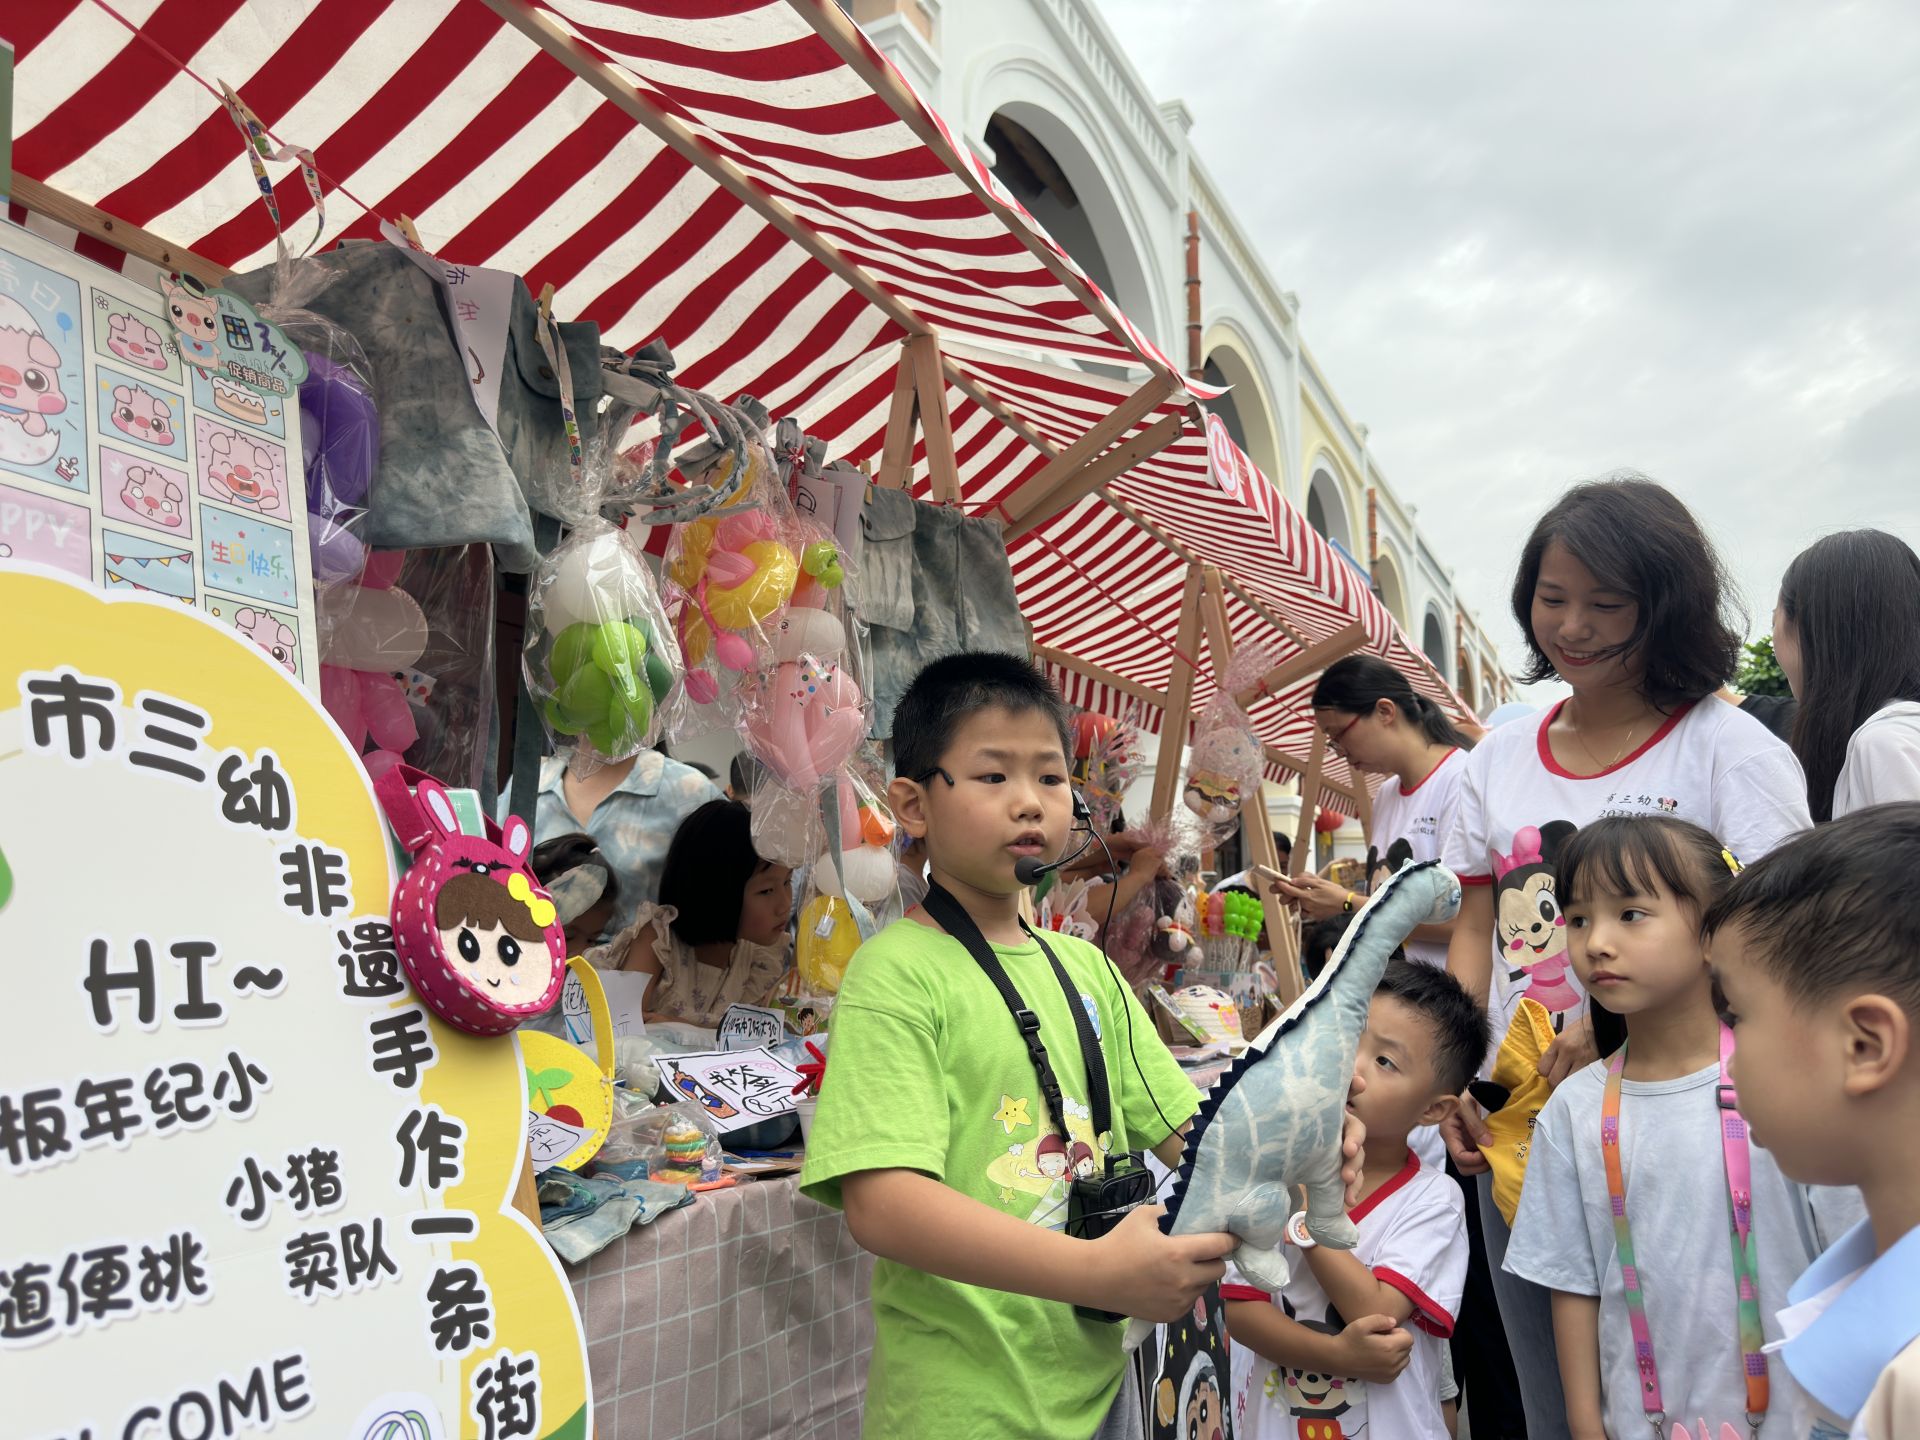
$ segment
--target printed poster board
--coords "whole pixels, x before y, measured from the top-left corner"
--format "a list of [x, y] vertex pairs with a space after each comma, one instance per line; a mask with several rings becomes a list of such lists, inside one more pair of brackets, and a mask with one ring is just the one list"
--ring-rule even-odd
[[307, 367], [298, 349], [236, 295], [199, 291], [158, 276], [163, 293], [77, 256], [16, 225], [0, 222], [0, 559], [49, 566], [114, 593], [148, 593], [189, 605], [243, 634], [318, 695], [319, 679], [298, 389]]
[[0, 952], [7, 1002], [0, 1082], [0, 1432], [39, 1437], [278, 1434], [348, 1440], [580, 1440], [590, 1418], [584, 1339], [568, 1286], [536, 1230], [510, 1204], [526, 1141], [524, 1067], [515, 1038], [475, 1039], [442, 1026], [413, 997], [394, 953], [387, 915], [393, 877], [384, 830], [364, 774], [328, 717], [282, 668], [197, 607], [0, 562], [0, 614], [33, 619], [0, 629]]

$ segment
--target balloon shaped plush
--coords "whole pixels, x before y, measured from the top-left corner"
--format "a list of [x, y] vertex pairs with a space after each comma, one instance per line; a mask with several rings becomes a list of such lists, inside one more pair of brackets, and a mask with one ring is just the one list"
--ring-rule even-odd
[[380, 452], [378, 411], [369, 388], [354, 370], [314, 351], [307, 351], [308, 375], [298, 389], [311, 555], [315, 582], [322, 586], [350, 579], [359, 574], [366, 555], [350, 525], [364, 509]]
[[[754, 664], [754, 650], [744, 633], [754, 631], [789, 602], [801, 575], [799, 561], [780, 538], [776, 521], [762, 509], [709, 516], [680, 526], [677, 550], [668, 563], [667, 576], [688, 597], [680, 617], [682, 646], [689, 668], [703, 665], [710, 654], [726, 669], [742, 671]], [[690, 692], [699, 703], [707, 703], [718, 694], [716, 684], [690, 682]]]
[[[1452, 873], [1434, 861], [1409, 865], [1390, 878], [1356, 917], [1331, 960], [1309, 989], [1256, 1039], [1246, 1055], [1221, 1078], [1201, 1106], [1160, 1223], [1165, 1233], [1228, 1232], [1239, 1242], [1231, 1257], [1254, 1284], [1276, 1293], [1290, 1277], [1284, 1247], [1294, 1185], [1306, 1187], [1306, 1231], [1321, 1245], [1351, 1250], [1358, 1232], [1347, 1214], [1341, 1177], [1341, 1135], [1358, 1047], [1374, 993], [1394, 949], [1421, 923], [1444, 923], [1459, 911], [1460, 885]], [[1153, 1330], [1150, 1323], [1133, 1321], [1126, 1339], [1134, 1347]]]
[[1250, 726], [1234, 722], [1233, 715], [1244, 721], [1244, 716], [1233, 706], [1232, 716], [1222, 716], [1203, 728], [1193, 746], [1183, 794], [1184, 804], [1208, 826], [1219, 827], [1232, 825], [1249, 790], [1259, 783], [1262, 761], [1261, 747]]
[[667, 698], [673, 683], [673, 670], [656, 650], [650, 626], [617, 619], [599, 622], [579, 621], [559, 632], [546, 661], [555, 688], [544, 706], [546, 720], [558, 735], [584, 735], [602, 755], [618, 759], [644, 746], [656, 706]]
[[783, 615], [774, 635], [775, 668], [756, 682], [744, 729], [749, 748], [787, 784], [798, 791], [810, 790], [849, 760], [866, 735], [867, 719], [863, 694], [841, 660], [846, 638], [841, 621], [826, 610], [795, 609]]
[[556, 906], [527, 866], [532, 834], [524, 821], [510, 816], [503, 829], [488, 819], [484, 838], [462, 833], [450, 796], [436, 780], [404, 765], [392, 767], [376, 781], [375, 789], [399, 842], [415, 858], [393, 896], [391, 916], [398, 955], [422, 1001], [447, 1023], [476, 1036], [504, 1034], [528, 1018], [550, 1009], [559, 997], [565, 974], [565, 941]]

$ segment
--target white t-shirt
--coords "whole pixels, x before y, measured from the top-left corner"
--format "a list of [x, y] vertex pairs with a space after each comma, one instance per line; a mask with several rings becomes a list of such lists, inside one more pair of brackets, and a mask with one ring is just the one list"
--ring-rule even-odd
[[1858, 728], [1849, 740], [1845, 761], [1835, 783], [1832, 812], [1835, 819], [1876, 804], [1920, 800], [1920, 703], [1899, 700], [1880, 709]]
[[[1392, 1384], [1383, 1386], [1271, 1364], [1242, 1344], [1231, 1348], [1235, 1433], [1245, 1440], [1297, 1440], [1312, 1420], [1336, 1421], [1345, 1440], [1447, 1440], [1439, 1399], [1443, 1345], [1451, 1335], [1465, 1280], [1468, 1248], [1460, 1188], [1442, 1170], [1422, 1165], [1410, 1151], [1404, 1168], [1350, 1214], [1360, 1233], [1354, 1254], [1379, 1279], [1405, 1294], [1415, 1306], [1409, 1322], [1415, 1341], [1408, 1366]], [[1231, 1264], [1221, 1286], [1222, 1300], [1274, 1303], [1309, 1328], [1336, 1334], [1358, 1316], [1344, 1317], [1334, 1310], [1301, 1251], [1290, 1246], [1285, 1254], [1292, 1274], [1278, 1298], [1252, 1284]]]
[[[1367, 879], [1370, 891], [1377, 876], [1384, 879], [1409, 860], [1422, 862], [1443, 859], [1445, 842], [1455, 820], [1458, 792], [1468, 752], [1453, 748], [1421, 782], [1404, 792], [1398, 775], [1386, 778], [1373, 802]], [[1407, 958], [1441, 968], [1446, 965], [1447, 947], [1444, 943], [1409, 942], [1404, 947]]]
[[1492, 732], [1467, 758], [1458, 788], [1456, 817], [1443, 856], [1464, 884], [1493, 884], [1495, 907], [1492, 1032], [1496, 1052], [1523, 997], [1535, 998], [1552, 1016], [1556, 1030], [1586, 1010], [1586, 997], [1571, 967], [1564, 916], [1554, 889], [1554, 856], [1576, 828], [1609, 815], [1671, 815], [1703, 826], [1742, 862], [1752, 862], [1810, 826], [1803, 773], [1791, 751], [1760, 723], [1729, 704], [1710, 698], [1679, 711], [1634, 752], [1599, 776], [1573, 777], [1553, 760], [1546, 732], [1561, 707]]
[[[1745, 1402], [1718, 1102], [1718, 1063], [1679, 1079], [1656, 1082], [1623, 1081], [1620, 1125], [1622, 1169], [1634, 1251], [1666, 1410], [1672, 1422], [1706, 1419], [1712, 1436], [1728, 1421], [1744, 1436]], [[1541, 1112], [1505, 1264], [1507, 1271], [1551, 1289], [1600, 1297], [1600, 1364], [1606, 1432], [1621, 1437], [1647, 1434], [1600, 1142], [1605, 1062], [1596, 1062], [1564, 1081]], [[1783, 1337], [1775, 1312], [1787, 1303], [1788, 1288], [1806, 1266], [1865, 1213], [1857, 1190], [1803, 1188], [1783, 1176], [1768, 1151], [1750, 1144], [1754, 1237], [1763, 1328], [1769, 1343]], [[1761, 1440], [1803, 1440], [1807, 1433], [1807, 1398], [1777, 1356], [1769, 1365], [1771, 1398]]]

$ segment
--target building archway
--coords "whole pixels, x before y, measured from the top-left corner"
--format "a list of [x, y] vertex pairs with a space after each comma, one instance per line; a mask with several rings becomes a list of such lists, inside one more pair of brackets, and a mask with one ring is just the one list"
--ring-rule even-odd
[[1279, 429], [1255, 367], [1242, 347], [1225, 338], [1216, 338], [1222, 327], [1216, 327], [1216, 335], [1210, 335], [1203, 376], [1209, 384], [1230, 387], [1229, 393], [1207, 403], [1208, 411], [1221, 414], [1230, 435], [1278, 489], [1285, 483]]
[[1453, 669], [1449, 663], [1445, 627], [1442, 617], [1436, 608], [1430, 606], [1425, 612], [1421, 638], [1421, 648], [1443, 677]]
[[1383, 545], [1380, 553], [1372, 558], [1371, 573], [1377, 596], [1403, 632], [1409, 628], [1409, 616], [1407, 611], [1405, 590], [1398, 563], [1391, 552]]
[[1117, 195], [1083, 139], [1069, 122], [1032, 101], [1012, 100], [995, 109], [986, 125], [985, 140], [994, 157], [993, 174], [1126, 315], [1148, 325], [1158, 313], [1147, 277]]
[[1459, 676], [1460, 695], [1470, 710], [1476, 714], [1480, 714], [1480, 705], [1478, 675], [1478, 666], [1471, 652], [1464, 652], [1460, 657]]
[[1309, 524], [1324, 537], [1339, 544], [1350, 555], [1355, 554], [1351, 521], [1342, 488], [1331, 469], [1323, 461], [1316, 464], [1308, 486], [1306, 511]]

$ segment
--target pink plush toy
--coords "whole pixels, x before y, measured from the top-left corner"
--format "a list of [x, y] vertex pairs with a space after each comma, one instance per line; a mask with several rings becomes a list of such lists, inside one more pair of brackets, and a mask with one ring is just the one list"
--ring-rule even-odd
[[433, 1012], [458, 1029], [480, 1036], [503, 1034], [555, 1004], [565, 976], [565, 939], [554, 903], [526, 865], [532, 836], [524, 820], [510, 816], [503, 830], [487, 819], [485, 839], [462, 834], [449, 794], [435, 779], [400, 763], [378, 777], [374, 787], [399, 843], [416, 858], [394, 893], [391, 916], [398, 953], [416, 992]]

